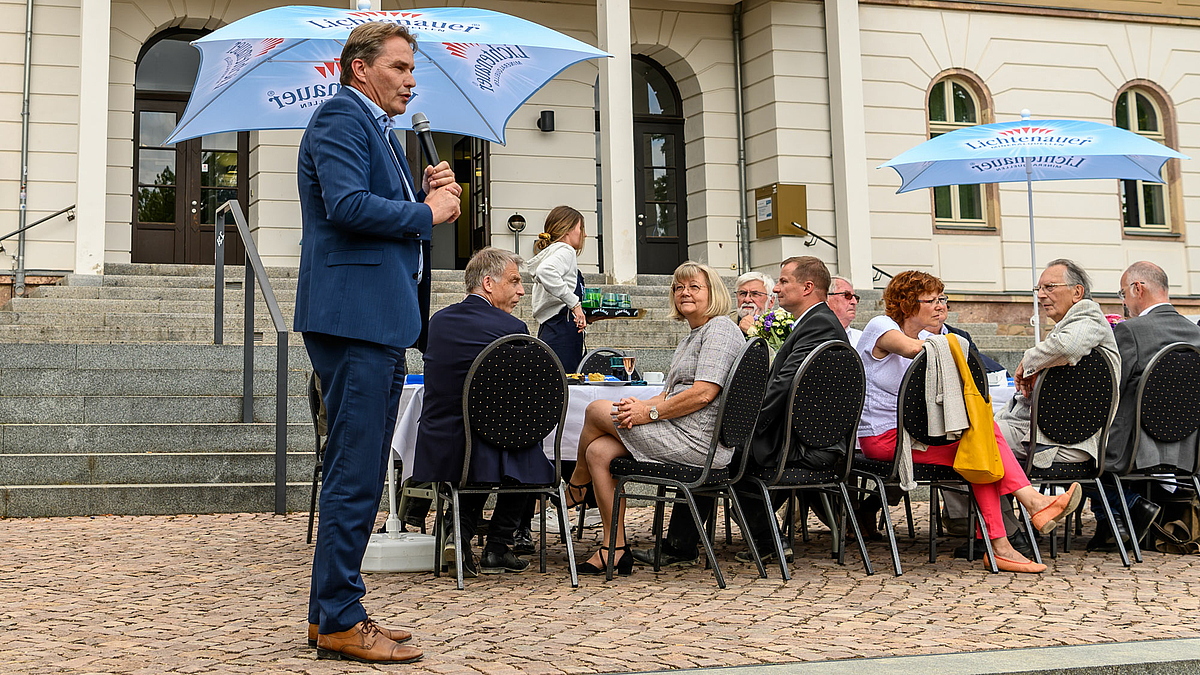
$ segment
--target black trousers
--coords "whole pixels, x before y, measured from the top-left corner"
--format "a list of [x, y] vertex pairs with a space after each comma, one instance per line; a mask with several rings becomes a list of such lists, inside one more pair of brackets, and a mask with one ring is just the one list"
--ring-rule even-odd
[[[758, 547], [771, 540], [772, 534], [768, 518], [775, 518], [775, 511], [786, 502], [789, 492], [781, 490], [771, 492], [772, 507], [769, 513], [761, 497], [761, 491], [747, 479], [744, 478], [733, 486], [745, 515], [750, 534]], [[672, 509], [666, 540], [667, 547], [685, 555], [695, 551], [700, 542], [701, 530], [685, 504], [675, 503]], [[817, 470], [826, 469], [841, 459], [841, 454], [835, 450], [810, 450], [807, 456], [794, 463], [799, 467]], [[714, 497], [696, 496], [696, 504], [706, 524], [713, 511]]]
[[[527, 505], [535, 500], [530, 493], [499, 493], [489, 523], [487, 537], [488, 545], [500, 544], [510, 547], [514, 544], [514, 533], [522, 521]], [[467, 545], [474, 536], [482, 519], [482, 513], [488, 494], [460, 494], [459, 504], [462, 511], [460, 539]]]

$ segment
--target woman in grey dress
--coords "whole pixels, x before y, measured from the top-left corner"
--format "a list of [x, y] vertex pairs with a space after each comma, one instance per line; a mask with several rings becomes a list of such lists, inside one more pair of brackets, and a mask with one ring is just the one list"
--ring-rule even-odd
[[[625, 541], [623, 523], [610, 523], [616, 481], [608, 471], [611, 460], [628, 455], [639, 461], [699, 466], [704, 463], [716, 423], [716, 402], [735, 359], [746, 341], [736, 324], [728, 318], [732, 303], [730, 293], [714, 270], [706, 265], [686, 261], [674, 272], [672, 318], [687, 322], [691, 329], [675, 351], [662, 394], [646, 400], [624, 398], [617, 402], [598, 400], [588, 406], [578, 451], [579, 460], [568, 484], [571, 501], [581, 501], [588, 484], [592, 484], [603, 522], [603, 541], [607, 542], [611, 526], [617, 527], [617, 550], [614, 566], [620, 575], [631, 574], [633, 561]], [[605, 564], [603, 549], [576, 567], [580, 574], [604, 574]], [[728, 465], [733, 449], [719, 446], [714, 459], [714, 469]]]

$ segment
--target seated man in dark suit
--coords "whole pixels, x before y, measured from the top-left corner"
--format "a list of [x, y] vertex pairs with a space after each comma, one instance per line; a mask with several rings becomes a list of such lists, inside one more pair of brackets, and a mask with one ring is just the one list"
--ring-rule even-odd
[[[820, 259], [808, 256], [790, 258], [784, 261], [774, 290], [779, 305], [797, 317], [792, 331], [775, 356], [757, 424], [750, 446], [749, 466], [774, 467], [782, 460], [804, 468], [823, 469], [836, 463], [847, 449], [844, 444], [840, 447], [809, 449], [793, 446], [793, 455], [786, 458], [778, 457], [785, 441], [788, 399], [795, 375], [805, 358], [820, 344], [832, 340], [849, 341], [839, 319], [825, 302], [831, 282], [829, 270]], [[677, 505], [673, 508], [667, 537], [663, 544], [661, 563], [665, 565], [683, 565], [696, 561], [700, 532], [688, 508]], [[744, 480], [736, 486], [753, 539], [760, 548], [773, 539], [768, 519], [775, 516], [765, 508], [759, 492]], [[634, 559], [645, 564], [653, 564], [653, 549], [632, 550]], [[696, 498], [700, 513], [710, 513], [712, 498]], [[786, 500], [787, 492], [780, 491], [773, 494], [773, 511]], [[738, 559], [747, 561], [751, 559], [748, 551], [738, 554]], [[740, 459], [736, 456], [730, 466], [735, 466]], [[764, 559], [774, 555], [765, 553]]]
[[[511, 314], [524, 293], [519, 269], [521, 257], [490, 246], [475, 253], [466, 266], [465, 278], [468, 295], [460, 302], [438, 311], [429, 321], [429, 343], [424, 355], [424, 400], [413, 462], [413, 479], [420, 482], [459, 482], [462, 476], [465, 448], [462, 393], [467, 373], [475, 358], [494, 340], [511, 334], [529, 334], [525, 323]], [[504, 452], [475, 437], [472, 448], [469, 480], [473, 483], [518, 483], [549, 484], [555, 474], [539, 443], [521, 452]], [[527, 569], [529, 562], [516, 556], [511, 549], [529, 494], [500, 494], [489, 524], [487, 542], [478, 567], [485, 573], [521, 572]], [[460, 497], [462, 529], [456, 553], [464, 554], [464, 572], [469, 576], [477, 575], [469, 543], [477, 529], [487, 495], [465, 494]]]
[[[1117, 414], [1111, 425], [1105, 452], [1106, 472], [1122, 473], [1128, 468], [1136, 434], [1140, 434], [1140, 445], [1134, 469], [1143, 469], [1162, 465], [1173, 466], [1190, 471], [1194, 464], [1195, 433], [1182, 441], [1171, 443], [1156, 441], [1143, 430], [1134, 428], [1137, 390], [1148, 361], [1163, 347], [1177, 341], [1200, 346], [1200, 328], [1178, 313], [1170, 303], [1167, 274], [1158, 266], [1142, 260], [1133, 264], [1122, 274], [1120, 294], [1130, 319], [1112, 326], [1121, 358], [1120, 393]], [[1139, 541], [1146, 535], [1162, 508], [1129, 489], [1125, 496]], [[1104, 518], [1098, 518], [1097, 534], [1088, 544], [1089, 551], [1115, 548], [1115, 539]], [[1110, 489], [1107, 496], [1114, 511], [1119, 508], [1115, 489]], [[1121, 536], [1128, 543], [1130, 533], [1122, 531]], [[1119, 521], [1117, 529], [1123, 529], [1124, 523]]]

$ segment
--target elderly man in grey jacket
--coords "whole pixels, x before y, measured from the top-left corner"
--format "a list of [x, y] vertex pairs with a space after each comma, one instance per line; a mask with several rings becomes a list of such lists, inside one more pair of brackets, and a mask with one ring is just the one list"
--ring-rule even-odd
[[[1104, 451], [1099, 445], [1101, 433], [1075, 444], [1059, 445], [1038, 433], [1036, 438], [1031, 438], [1030, 406], [1033, 386], [1038, 375], [1051, 367], [1076, 364], [1094, 349], [1099, 349], [1109, 362], [1115, 374], [1120, 372], [1120, 356], [1112, 329], [1099, 305], [1091, 299], [1091, 279], [1079, 265], [1067, 258], [1051, 261], [1041, 275], [1036, 291], [1041, 308], [1056, 324], [1052, 331], [1040, 342], [1025, 352], [1014, 374], [1014, 378], [1018, 391], [1007, 407], [996, 415], [995, 419], [1014, 454], [1023, 460], [1031, 446], [1035, 446], [1034, 465], [1042, 469], [1055, 462], [1083, 462], [1100, 458]], [[1115, 379], [1113, 397], [1118, 395]]]

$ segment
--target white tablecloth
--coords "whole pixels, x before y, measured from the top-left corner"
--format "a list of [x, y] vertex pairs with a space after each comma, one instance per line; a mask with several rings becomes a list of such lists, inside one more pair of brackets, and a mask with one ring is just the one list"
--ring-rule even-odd
[[994, 413], [999, 413], [1002, 409], [1006, 408], [1009, 402], [1015, 395], [1016, 391], [1015, 386], [1004, 384], [1005, 385], [994, 386], [990, 387], [990, 395]]
[[[648, 399], [662, 392], [662, 385], [634, 386], [608, 386], [576, 385], [568, 387], [568, 408], [561, 443], [561, 459], [574, 461], [577, 457], [577, 451], [587, 405], [596, 400], [615, 400], [626, 397]], [[417, 430], [423, 406], [424, 387], [422, 383], [404, 386], [392, 444], [392, 452], [402, 463], [402, 476], [405, 480], [411, 476]], [[555, 431], [551, 431], [544, 442], [544, 450], [548, 458], [553, 458]]]

